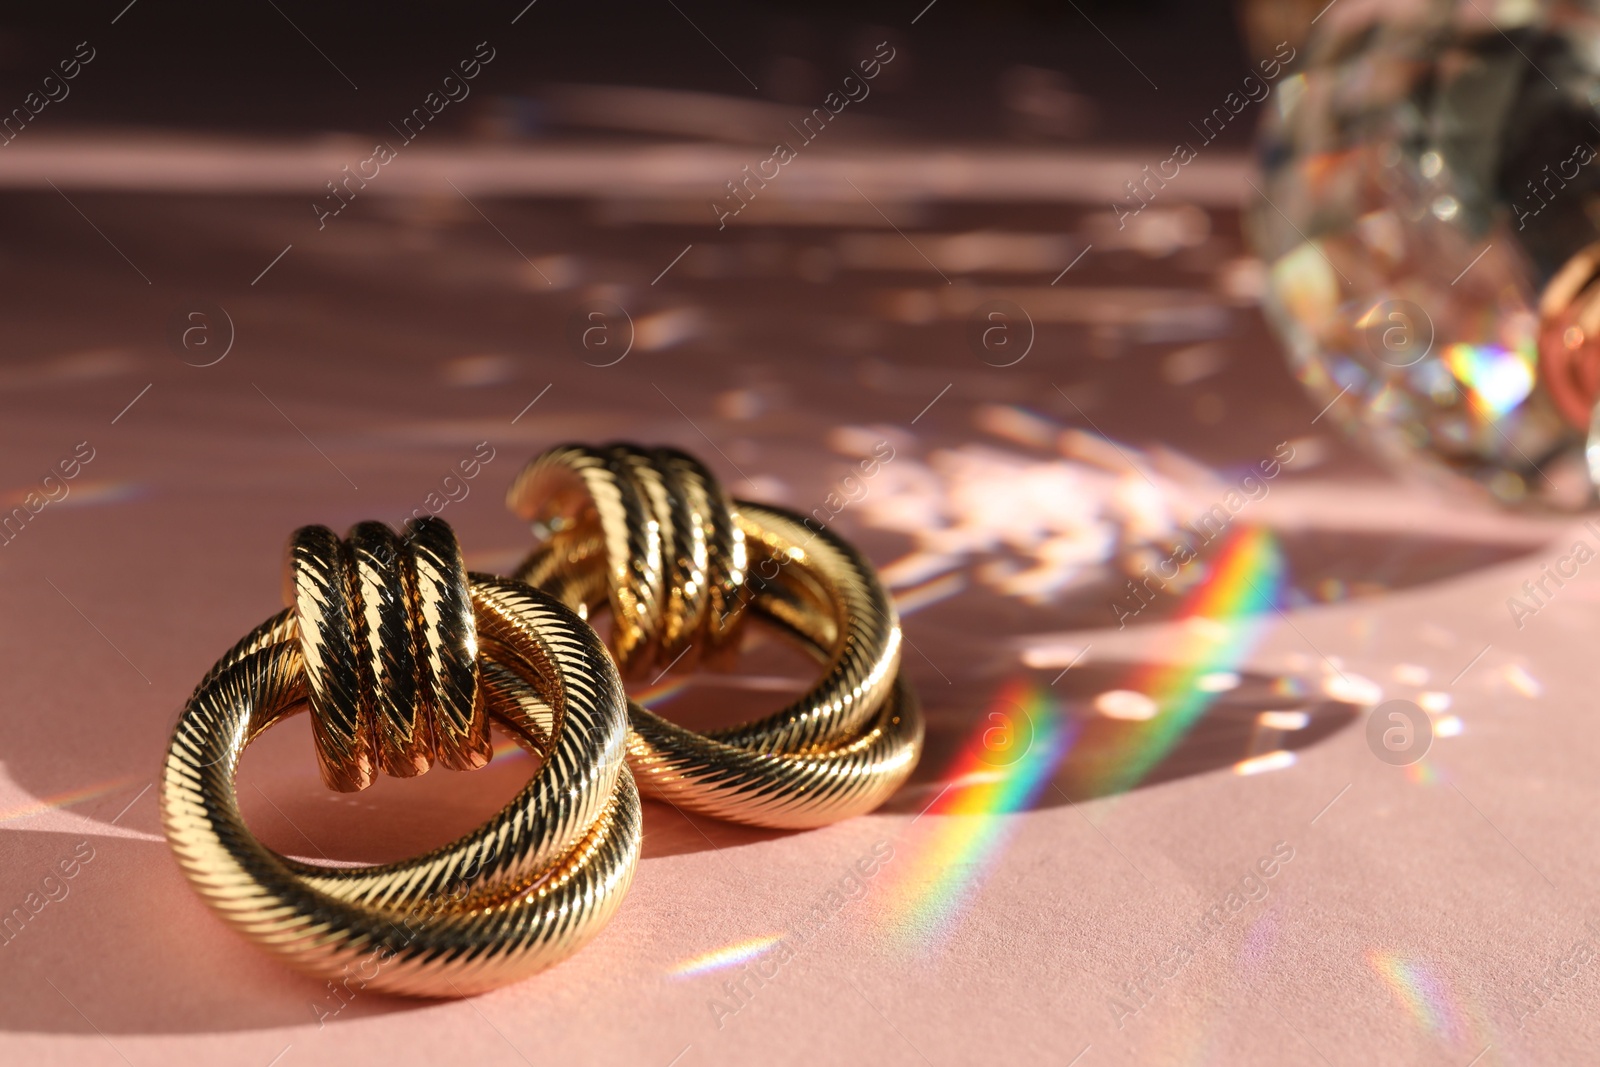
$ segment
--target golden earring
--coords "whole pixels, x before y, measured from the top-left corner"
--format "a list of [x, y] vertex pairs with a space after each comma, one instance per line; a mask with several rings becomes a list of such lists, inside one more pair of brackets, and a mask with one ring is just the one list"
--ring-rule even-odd
[[[227, 653], [201, 682], [177, 722], [162, 781], [162, 813], [168, 839], [188, 879], [207, 904], [247, 938], [299, 969], [328, 978], [357, 977], [365, 987], [418, 995], [465, 995], [517, 980], [571, 954], [603, 927], [626, 891], [638, 859], [642, 831], [638, 797], [624, 761], [628, 717], [621, 683], [611, 659], [590, 627], [553, 598], [507, 579], [465, 573], [454, 535], [443, 521], [424, 518], [399, 538], [380, 524], [361, 523], [343, 543], [325, 527], [304, 527], [292, 540], [289, 572], [290, 608], [265, 621]], [[421, 773], [433, 761], [467, 769], [487, 763], [490, 716], [544, 759], [533, 779], [505, 809], [478, 829], [430, 853], [397, 863], [355, 868], [325, 868], [284, 857], [259, 843], [240, 818], [234, 779], [243, 750], [273, 724], [309, 704], [324, 779], [339, 789], [363, 789], [378, 769], [403, 776]]]
[[684, 808], [755, 825], [798, 828], [821, 825], [872, 810], [894, 792], [916, 765], [924, 736], [920, 709], [899, 671], [902, 639], [898, 618], [871, 567], [840, 538], [776, 507], [731, 500], [702, 463], [679, 451], [617, 444], [599, 448], [571, 445], [551, 449], [527, 464], [508, 493], [508, 504], [544, 538], [514, 575], [584, 613], [608, 607], [612, 616], [610, 646], [625, 677], [650, 676], [735, 652], [741, 627], [753, 613], [796, 639], [822, 666], [821, 677], [804, 696], [776, 714], [711, 734], [697, 734], [630, 702], [629, 762], [644, 792], [662, 796]]

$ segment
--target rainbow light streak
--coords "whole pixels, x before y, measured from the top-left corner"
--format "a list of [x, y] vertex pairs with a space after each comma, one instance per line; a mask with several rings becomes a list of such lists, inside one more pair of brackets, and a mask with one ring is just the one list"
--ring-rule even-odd
[[66, 808], [102, 797], [137, 783], [140, 778], [128, 775], [81, 787], [42, 798], [33, 799], [13, 809], [0, 811], [0, 824], [27, 818], [51, 810]]
[[684, 979], [710, 973], [748, 962], [764, 955], [782, 941], [782, 936], [774, 934], [757, 937], [707, 952], [684, 961], [668, 972], [674, 979]]
[[1420, 760], [1405, 767], [1405, 773], [1408, 780], [1414, 784], [1425, 785], [1435, 784], [1442, 780], [1436, 769], [1424, 760]]
[[900, 933], [902, 943], [931, 950], [953, 927], [1016, 828], [1015, 813], [1029, 809], [1054, 774], [1075, 737], [1078, 723], [1062, 717], [1060, 705], [1043, 686], [1014, 680], [997, 692], [973, 735], [942, 779], [948, 784], [907, 832], [908, 844], [895, 856], [896, 884], [884, 895], [891, 912], [887, 922]]
[[1248, 972], [1253, 975], [1261, 972], [1268, 963], [1278, 938], [1278, 923], [1275, 910], [1270, 907], [1253, 921], [1247, 931], [1241, 950], [1241, 961]]
[[1403, 957], [1398, 954], [1369, 949], [1366, 954], [1367, 961], [1418, 1025], [1433, 1035], [1455, 1042], [1465, 1036], [1465, 1026], [1461, 1012], [1453, 1002], [1446, 984], [1425, 961]]
[[673, 700], [692, 684], [693, 678], [688, 675], [682, 675], [667, 679], [629, 695], [634, 702], [652, 710]]
[[1272, 615], [1285, 578], [1284, 560], [1273, 533], [1261, 528], [1239, 528], [1224, 545], [1207, 578], [1189, 594], [1178, 615], [1182, 635], [1174, 662], [1141, 667], [1123, 687], [1150, 695], [1160, 710], [1152, 720], [1128, 725], [1125, 741], [1088, 771], [1091, 796], [1124, 792], [1142, 781], [1188, 733], [1218, 695], [1200, 682], [1208, 675], [1235, 671], [1258, 641]]
[[491, 762], [515, 759], [532, 759], [531, 755], [515, 740], [509, 737], [502, 736], [495, 739], [492, 747]]
[[1530, 354], [1491, 344], [1455, 343], [1444, 349], [1443, 361], [1455, 378], [1469, 389], [1472, 406], [1478, 414], [1491, 418], [1501, 417], [1521, 403], [1531, 393], [1534, 383], [1534, 364]]
[[[69, 483], [68, 494], [47, 503], [46, 507], [75, 507], [119, 503], [139, 498], [144, 495], [145, 489], [141, 484], [129, 481], [101, 481], [85, 480], [77, 483]], [[37, 485], [5, 492], [0, 498], [0, 504], [7, 508], [22, 505], [27, 498], [36, 495], [44, 499], [44, 494]]]

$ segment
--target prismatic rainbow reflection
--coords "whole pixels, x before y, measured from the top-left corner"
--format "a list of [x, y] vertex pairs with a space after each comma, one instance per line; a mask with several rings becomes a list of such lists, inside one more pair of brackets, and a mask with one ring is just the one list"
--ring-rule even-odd
[[1435, 784], [1443, 780], [1437, 769], [1425, 760], [1420, 760], [1405, 767], [1405, 773], [1408, 780], [1414, 784], [1429, 785]]
[[1448, 985], [1426, 961], [1370, 948], [1366, 954], [1368, 963], [1403, 1006], [1416, 1024], [1433, 1036], [1456, 1042], [1464, 1038], [1466, 1029], [1463, 1013], [1452, 997]]
[[668, 973], [674, 978], [681, 979], [710, 973], [751, 961], [764, 955], [779, 944], [782, 938], [779, 934], [761, 936], [710, 951], [683, 961]]
[[[1068, 715], [1049, 685], [1015, 680], [1000, 689], [942, 780], [943, 788], [907, 832], [906, 862], [891, 893], [891, 923], [907, 943], [929, 949], [950, 931], [1016, 828], [1015, 814], [1029, 808], [1057, 774], [1079, 737], [1082, 720]], [[1224, 689], [1202, 682], [1234, 671], [1251, 651], [1272, 614], [1286, 574], [1276, 538], [1267, 530], [1241, 527], [1232, 534], [1211, 563], [1208, 577], [1186, 597], [1178, 621], [1182, 638], [1172, 662], [1138, 669], [1125, 684], [1126, 689], [1151, 696], [1158, 713], [1147, 721], [1126, 723], [1117, 741], [1102, 752], [1072, 757], [1073, 799], [1124, 791], [1139, 784], [1177, 745]]]
[[1475, 411], [1490, 419], [1500, 419], [1521, 404], [1534, 389], [1537, 354], [1530, 343], [1524, 352], [1495, 344], [1471, 344], [1462, 342], [1450, 345], [1443, 351], [1443, 362], [1455, 378], [1467, 388], [1470, 401]]
[[125, 775], [40, 798], [35, 798], [8, 810], [0, 810], [0, 824], [30, 817], [47, 811], [67, 808], [102, 797], [135, 784], [140, 780], [137, 776]]
[[1028, 809], [1054, 774], [1076, 734], [1076, 722], [1067, 718], [1047, 687], [1020, 681], [1007, 684], [992, 698], [987, 713], [942, 780], [948, 783], [907, 831], [906, 860], [886, 897], [892, 910], [890, 921], [906, 943], [931, 948], [949, 931], [1015, 829], [1015, 813]]
[[1285, 565], [1276, 539], [1270, 530], [1240, 527], [1228, 539], [1210, 565], [1210, 573], [1186, 598], [1175, 621], [1181, 636], [1168, 661], [1139, 668], [1124, 684], [1125, 689], [1149, 695], [1158, 712], [1145, 722], [1131, 723], [1118, 743], [1087, 761], [1080, 791], [1094, 797], [1123, 792], [1139, 784], [1190, 731], [1219, 694], [1215, 686], [1203, 684], [1203, 679], [1236, 670], [1255, 646], [1272, 615], [1285, 578]]

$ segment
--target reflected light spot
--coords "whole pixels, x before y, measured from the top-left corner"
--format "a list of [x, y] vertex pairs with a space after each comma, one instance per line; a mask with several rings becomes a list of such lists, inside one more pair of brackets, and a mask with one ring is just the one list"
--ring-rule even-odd
[[1450, 694], [1439, 691], [1428, 691], [1419, 694], [1416, 703], [1425, 711], [1431, 714], [1438, 715], [1448, 710], [1453, 703]]
[[963, 558], [959, 556], [915, 551], [879, 569], [879, 578], [888, 588], [895, 589], [918, 584], [961, 565]]
[[1183, 621], [1183, 625], [1193, 632], [1194, 637], [1208, 641], [1225, 641], [1230, 635], [1231, 631], [1229, 625], [1225, 622], [1214, 618], [1203, 616], [1196, 616]]
[[906, 445], [907, 441], [904, 434], [885, 429], [881, 424], [874, 428], [856, 425], [840, 425], [829, 430], [824, 439], [829, 448], [840, 455], [856, 459], [863, 459], [875, 456], [885, 440], [892, 440], [894, 444]]
[[1533, 356], [1492, 344], [1455, 343], [1445, 349], [1443, 361], [1457, 380], [1468, 387], [1473, 407], [1490, 418], [1499, 418], [1519, 405], [1532, 391], [1534, 380]]
[[515, 366], [513, 360], [506, 355], [485, 354], [460, 357], [446, 362], [442, 369], [442, 376], [447, 384], [459, 387], [478, 387], [504, 383], [513, 377]]
[[1521, 694], [1529, 698], [1535, 698], [1543, 694], [1542, 685], [1520, 665], [1513, 665], [1506, 668], [1505, 676], [1508, 683]]
[[1303, 711], [1266, 711], [1260, 713], [1257, 718], [1258, 725], [1264, 728], [1288, 731], [1304, 729], [1310, 723], [1310, 717], [1308, 713]]
[[753, 389], [732, 389], [719, 394], [714, 398], [714, 407], [720, 417], [743, 421], [755, 418], [764, 412], [765, 406], [761, 393]]
[[1395, 680], [1403, 684], [1418, 686], [1426, 685], [1431, 675], [1426, 667], [1414, 664], [1403, 663], [1397, 665], [1392, 669]]
[[1376, 706], [1383, 698], [1383, 691], [1375, 682], [1360, 675], [1350, 673], [1330, 675], [1323, 680], [1323, 691], [1329, 698], [1345, 703]]
[[536, 291], [560, 290], [568, 288], [575, 284], [579, 277], [579, 261], [573, 256], [565, 254], [554, 254], [541, 257], [525, 265], [522, 275], [524, 283], [528, 288]]
[[1095, 710], [1104, 717], [1127, 721], [1144, 721], [1154, 718], [1159, 710], [1155, 702], [1148, 695], [1131, 690], [1117, 689], [1101, 693], [1094, 701]]
[[1084, 646], [1074, 644], [1047, 642], [1040, 642], [1026, 647], [1021, 654], [1021, 661], [1025, 666], [1036, 669], [1064, 668], [1072, 664], [1085, 654]]
[[966, 588], [966, 580], [962, 574], [956, 573], [943, 576], [920, 586], [896, 592], [892, 597], [893, 603], [899, 615], [903, 618], [921, 609], [960, 593]]
[[1463, 732], [1464, 724], [1458, 716], [1448, 715], [1438, 720], [1433, 726], [1434, 737], [1453, 737], [1458, 736]]
[[1006, 770], [1001, 769], [974, 771], [955, 776], [948, 781], [948, 787], [955, 789], [963, 789], [1006, 782], [1009, 776]]
[[700, 308], [687, 306], [664, 310], [638, 319], [635, 324], [636, 343], [642, 351], [652, 351], [670, 348], [699, 336], [705, 330], [706, 316]]
[[1248, 776], [1283, 769], [1294, 765], [1297, 758], [1294, 752], [1283, 750], [1277, 750], [1261, 755], [1243, 760], [1235, 764], [1234, 771], [1237, 775]]
[[1289, 675], [1283, 675], [1274, 680], [1272, 687], [1273, 695], [1296, 698], [1304, 696], [1307, 689], [1300, 679]]
[[1044, 449], [1053, 448], [1061, 429], [1057, 424], [1019, 406], [996, 404], [983, 404], [976, 410], [973, 417], [974, 425], [979, 429], [1006, 440], [1029, 447]]
[[1225, 692], [1237, 688], [1241, 680], [1240, 675], [1233, 671], [1213, 671], [1199, 676], [1196, 680], [1196, 688], [1203, 692], [1212, 693]]

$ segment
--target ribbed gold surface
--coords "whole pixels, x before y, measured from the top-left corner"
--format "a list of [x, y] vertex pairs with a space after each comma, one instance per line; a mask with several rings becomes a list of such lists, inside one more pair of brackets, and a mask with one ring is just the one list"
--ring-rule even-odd
[[403, 539], [379, 522], [356, 524], [343, 543], [326, 527], [310, 526], [297, 530], [291, 539], [286, 583], [306, 666], [319, 763], [329, 788], [351, 792], [369, 786], [377, 770], [402, 778], [426, 773], [435, 757], [458, 770], [485, 766], [491, 750], [487, 721], [477, 689], [477, 637], [460, 550], [448, 523], [426, 516], [410, 524]]
[[342, 544], [332, 530], [318, 526], [298, 529], [291, 539], [289, 565], [292, 604], [313, 713], [313, 731], [320, 768], [328, 787], [342, 791], [357, 791], [370, 785], [378, 771], [370, 714], [363, 693], [353, 614], [352, 582]]
[[910, 773], [920, 753], [924, 727], [914, 696], [898, 676], [902, 639], [897, 616], [870, 566], [847, 543], [777, 508], [729, 499], [704, 466], [681, 452], [619, 444], [598, 448], [568, 444], [539, 455], [518, 475], [507, 502], [545, 538], [515, 575], [585, 613], [605, 606], [612, 612], [611, 647], [625, 676], [642, 678], [686, 668], [697, 650], [723, 663], [747, 614], [759, 614], [794, 636], [823, 666], [820, 679], [805, 695], [778, 713], [704, 736], [630, 703], [629, 761], [643, 789], [689, 809], [755, 825], [808, 828], [869, 811], [889, 796]]
[[[195, 890], [222, 918], [260, 946], [301, 970], [350, 984], [409, 994], [450, 996], [485, 990], [526, 976], [572, 953], [596, 933], [620, 903], [636, 865], [642, 832], [636, 787], [625, 765], [627, 714], [620, 679], [597, 635], [568, 608], [521, 584], [485, 575], [462, 576], [473, 622], [473, 700], [544, 758], [536, 775], [510, 804], [480, 828], [423, 856], [393, 864], [335, 870], [289, 859], [261, 846], [241, 820], [233, 778], [244, 747], [278, 720], [306, 706], [317, 694], [306, 648], [322, 656], [324, 692], [342, 700], [348, 677], [334, 670], [348, 650], [357, 681], [384, 684], [410, 669], [383, 647], [385, 637], [410, 641], [418, 687], [457, 668], [464, 643], [459, 620], [452, 624], [448, 591], [407, 588], [408, 545], [385, 545], [377, 530], [359, 528], [343, 573], [359, 584], [340, 593], [336, 578], [345, 549], [336, 539], [301, 530], [294, 543], [296, 606], [266, 621], [219, 661], [193, 694], [177, 724], [161, 784], [163, 820], [173, 851]], [[433, 611], [434, 621], [411, 619], [404, 639], [387, 612], [395, 572], [411, 610]], [[431, 734], [422, 732], [415, 700], [396, 722], [428, 741], [416, 749], [423, 757], [444, 759]], [[457, 553], [452, 536], [423, 545], [450, 586], [448, 558]], [[413, 639], [436, 623], [441, 627], [437, 647]], [[317, 639], [306, 642], [300, 619], [310, 617], [318, 627]], [[356, 637], [345, 645], [339, 619], [348, 620]], [[360, 568], [371, 567], [373, 588], [367, 589]], [[360, 778], [334, 763], [346, 782]], [[357, 745], [342, 750], [359, 763]], [[357, 708], [370, 699], [357, 687]], [[371, 630], [355, 628], [362, 612]]]
[[421, 691], [426, 695], [433, 754], [445, 766], [458, 770], [478, 769], [488, 764], [492, 751], [482, 696], [475, 688], [477, 650], [476, 627], [461, 552], [447, 523], [426, 517], [411, 524], [404, 540], [405, 562], [401, 572], [406, 576]]

